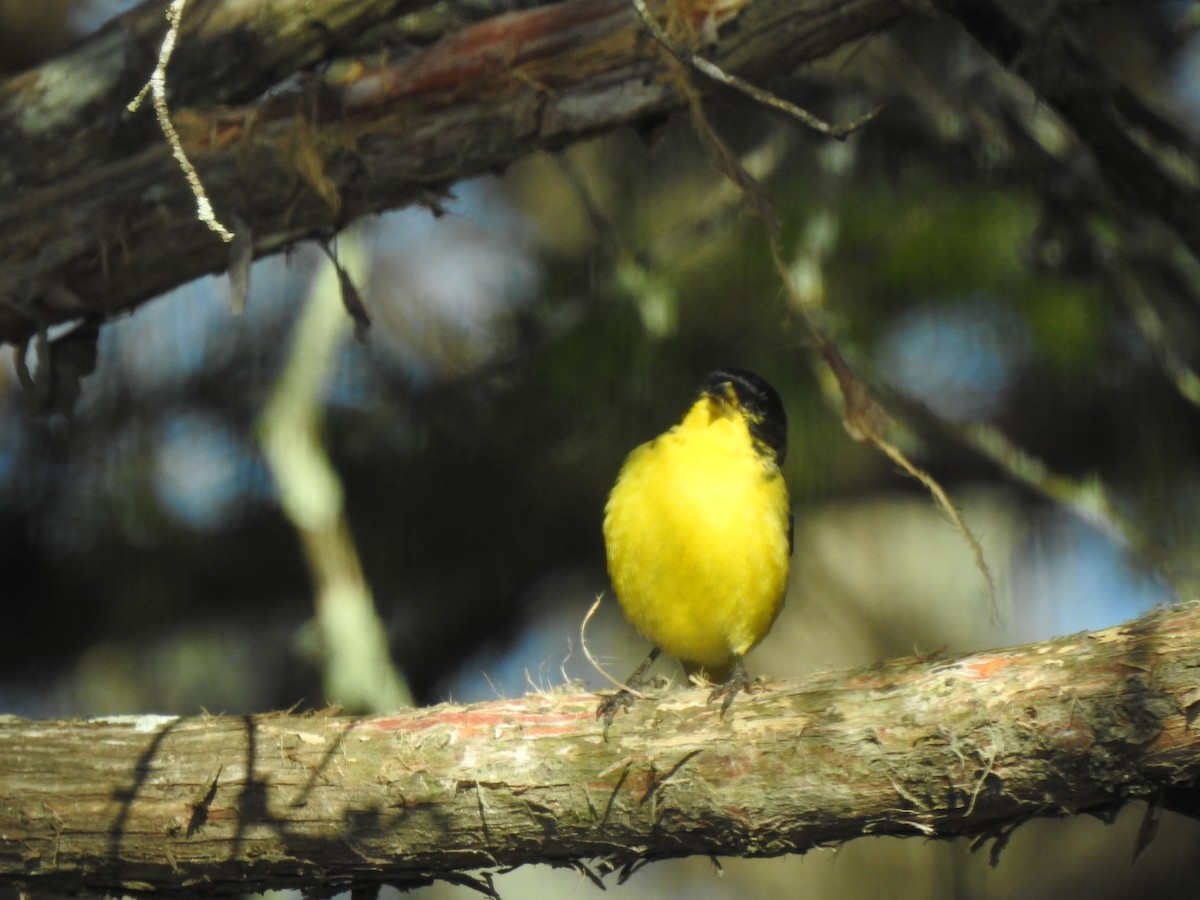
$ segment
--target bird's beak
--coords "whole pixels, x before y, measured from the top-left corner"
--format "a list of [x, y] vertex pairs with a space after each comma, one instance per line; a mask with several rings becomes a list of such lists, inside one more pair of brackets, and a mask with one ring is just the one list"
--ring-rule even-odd
[[724, 407], [737, 408], [737, 396], [732, 382], [727, 381], [706, 392], [708, 396]]

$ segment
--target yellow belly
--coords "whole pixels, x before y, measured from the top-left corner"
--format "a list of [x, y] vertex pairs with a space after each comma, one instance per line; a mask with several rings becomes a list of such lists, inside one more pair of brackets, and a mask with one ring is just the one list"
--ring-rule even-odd
[[778, 469], [753, 450], [742, 423], [725, 419], [698, 430], [675, 429], [635, 450], [626, 461], [607, 503], [604, 525], [609, 573], [620, 604], [634, 627], [665, 652], [712, 674], [724, 672], [735, 656], [745, 655], [767, 634], [783, 603], [789, 559], [789, 506], [786, 485]]

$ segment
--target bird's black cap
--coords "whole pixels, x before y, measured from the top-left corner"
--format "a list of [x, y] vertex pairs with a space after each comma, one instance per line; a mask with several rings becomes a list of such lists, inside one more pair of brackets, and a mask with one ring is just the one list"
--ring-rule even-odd
[[779, 394], [769, 382], [752, 372], [735, 368], [721, 368], [710, 373], [701, 384], [701, 394], [726, 399], [727, 386], [731, 387], [741, 408], [747, 415], [751, 437], [773, 450], [777, 464], [783, 464], [787, 450], [787, 423], [786, 414]]

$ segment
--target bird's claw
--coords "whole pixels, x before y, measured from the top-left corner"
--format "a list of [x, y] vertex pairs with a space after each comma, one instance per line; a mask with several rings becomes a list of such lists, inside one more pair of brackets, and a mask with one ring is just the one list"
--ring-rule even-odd
[[606, 742], [608, 730], [618, 711], [628, 711], [633, 704], [634, 696], [628, 689], [623, 688], [612, 694], [603, 695], [596, 711], [596, 718], [604, 721], [603, 735]]
[[719, 717], [722, 721], [726, 712], [739, 692], [753, 692], [762, 689], [762, 680], [758, 678], [751, 679], [739, 658], [729, 676], [724, 682], [714, 686], [708, 698], [708, 704], [712, 704], [717, 698], [722, 698]]

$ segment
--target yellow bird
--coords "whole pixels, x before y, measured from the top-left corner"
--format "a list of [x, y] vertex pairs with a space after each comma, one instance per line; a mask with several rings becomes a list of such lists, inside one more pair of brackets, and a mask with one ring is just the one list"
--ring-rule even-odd
[[[761, 376], [729, 367], [712, 372], [703, 381], [697, 399], [681, 421], [665, 433], [631, 451], [621, 470], [605, 507], [604, 530], [609, 575], [621, 607], [631, 622], [655, 647], [625, 684], [635, 690], [661, 650], [679, 659], [689, 673], [701, 672], [717, 685], [709, 701], [723, 696], [722, 716], [738, 691], [751, 687], [742, 660], [767, 634], [783, 604], [792, 545], [792, 519], [787, 488], [780, 469], [787, 450], [787, 417], [778, 393]], [[604, 718], [606, 728], [619, 708], [628, 708], [633, 698], [627, 689], [604, 698], [596, 715]]]

